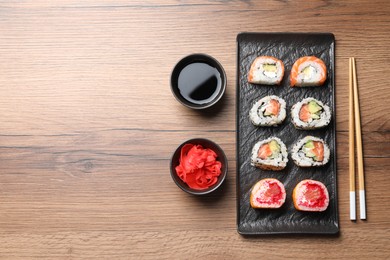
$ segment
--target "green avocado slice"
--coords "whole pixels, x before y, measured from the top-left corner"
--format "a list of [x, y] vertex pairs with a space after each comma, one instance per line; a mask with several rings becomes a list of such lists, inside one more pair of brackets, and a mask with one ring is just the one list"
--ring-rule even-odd
[[271, 150], [273, 151], [271, 152], [279, 152], [280, 150], [280, 146], [277, 141], [273, 140], [271, 141], [270, 141], [269, 145]]
[[315, 155], [312, 151], [313, 148], [315, 147], [313, 142], [314, 141], [310, 140], [304, 144], [303, 149], [302, 149], [306, 156], [306, 157], [310, 157], [311, 158], [315, 157]]
[[316, 101], [310, 101], [308, 104], [308, 109], [311, 114], [315, 114], [323, 109], [320, 105], [318, 105]]
[[315, 147], [313, 142], [314, 141], [310, 140], [309, 141], [308, 140], [304, 146], [305, 148], [312, 149]]

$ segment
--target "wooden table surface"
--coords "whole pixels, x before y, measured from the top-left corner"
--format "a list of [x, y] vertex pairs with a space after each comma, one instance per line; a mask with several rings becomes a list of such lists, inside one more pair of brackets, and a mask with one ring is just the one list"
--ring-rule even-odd
[[[91, 257], [121, 259], [280, 259], [284, 258], [363, 259], [390, 259], [390, 191], [389, 187], [390, 153], [390, 89], [389, 85], [390, 67], [390, 1], [178, 1], [146, 0], [140, 1], [108, 0], [6, 1], [0, 2], [0, 117], [0, 258], [46, 258], [50, 259]], [[236, 88], [236, 35], [242, 31], [261, 32], [333, 32], [336, 39], [337, 156], [340, 232], [339, 236], [279, 236], [248, 238], [240, 236], [236, 230], [235, 92]], [[224, 149], [229, 161], [228, 177], [219, 192], [203, 198], [193, 197], [181, 191], [171, 179], [168, 166], [171, 154], [182, 141], [194, 137], [204, 137], [214, 140]], [[225, 95], [220, 104], [209, 113], [193, 111], [180, 105], [171, 94], [169, 80], [173, 65], [184, 56], [194, 52], [208, 53], [220, 61], [227, 73], [228, 83]], [[348, 153], [348, 59], [356, 56], [360, 94], [367, 196], [368, 220], [351, 222], [349, 218]]]

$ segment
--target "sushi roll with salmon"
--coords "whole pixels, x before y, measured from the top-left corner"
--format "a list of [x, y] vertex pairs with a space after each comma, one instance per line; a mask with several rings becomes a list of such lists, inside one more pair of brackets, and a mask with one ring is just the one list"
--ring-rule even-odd
[[284, 74], [284, 65], [282, 61], [274, 57], [270, 56], [258, 56], [253, 62], [250, 68], [248, 76], [248, 82], [255, 84], [274, 85], [278, 85], [282, 81]]
[[251, 191], [250, 200], [250, 204], [252, 208], [266, 208], [271, 209], [280, 208], [285, 202], [286, 197], [286, 193], [284, 185], [278, 180], [273, 178], [267, 178], [259, 181], [254, 185]]
[[286, 146], [278, 137], [272, 137], [267, 139], [257, 142], [254, 146], [252, 150], [251, 165], [264, 170], [272, 170], [276, 171], [284, 169], [286, 167], [288, 160], [288, 155]]
[[249, 113], [249, 116], [252, 123], [257, 126], [275, 126], [282, 123], [286, 117], [286, 103], [283, 99], [273, 95], [271, 96], [267, 96], [261, 99], [254, 104]]
[[325, 185], [319, 181], [311, 180], [303, 180], [297, 184], [293, 191], [292, 195], [294, 206], [297, 210], [302, 211], [321, 212], [326, 210], [329, 204], [329, 194], [327, 189]]
[[294, 162], [297, 166], [303, 167], [320, 166], [324, 165], [329, 162], [330, 152], [328, 145], [320, 138], [315, 137], [311, 136], [306, 136], [300, 140], [293, 146], [292, 151], [292, 158]]
[[296, 87], [319, 86], [323, 85], [326, 80], [327, 76], [327, 69], [325, 63], [320, 59], [314, 56], [306, 56], [298, 59], [293, 65], [290, 76], [290, 87]]
[[311, 97], [304, 99], [292, 106], [291, 112], [292, 122], [297, 129], [303, 129], [307, 130], [321, 128], [327, 126], [330, 122], [331, 118], [331, 114], [330, 109], [327, 105], [324, 104], [320, 101]]

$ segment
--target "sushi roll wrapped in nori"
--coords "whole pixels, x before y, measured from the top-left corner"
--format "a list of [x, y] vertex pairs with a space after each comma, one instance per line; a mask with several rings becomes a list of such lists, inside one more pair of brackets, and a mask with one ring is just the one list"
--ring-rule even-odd
[[323, 85], [327, 77], [327, 71], [325, 63], [320, 59], [314, 56], [306, 56], [298, 59], [293, 65], [290, 76], [290, 83], [291, 87], [298, 86], [296, 87], [319, 86]]
[[302, 129], [307, 130], [321, 128], [326, 126], [330, 123], [331, 117], [331, 113], [329, 107], [320, 101], [310, 97], [304, 99], [292, 106], [291, 112], [292, 122], [297, 129]]
[[267, 96], [261, 99], [254, 104], [249, 113], [249, 116], [252, 123], [257, 126], [274, 126], [282, 123], [286, 116], [286, 103], [283, 99], [273, 95], [271, 96]]
[[258, 56], [253, 62], [250, 68], [248, 76], [248, 82], [256, 84], [274, 85], [278, 85], [282, 81], [284, 74], [284, 65], [282, 61], [274, 57], [270, 56]]
[[267, 139], [257, 142], [254, 146], [252, 150], [251, 165], [264, 170], [272, 170], [276, 171], [284, 169], [286, 167], [288, 160], [288, 156], [287, 149], [285, 145], [278, 137], [272, 137]]
[[311, 136], [307, 136], [297, 142], [293, 147], [291, 152], [294, 163], [298, 166], [302, 167], [321, 166], [329, 162], [330, 152], [328, 145], [320, 138], [315, 137]]

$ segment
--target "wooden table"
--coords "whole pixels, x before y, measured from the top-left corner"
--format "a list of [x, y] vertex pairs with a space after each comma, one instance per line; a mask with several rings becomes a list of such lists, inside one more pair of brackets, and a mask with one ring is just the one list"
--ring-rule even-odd
[[[389, 190], [390, 150], [390, 90], [388, 78], [390, 74], [390, 3], [386, 1], [167, 1], [91, 1], [53, 1], [36, 0], [32, 1], [1, 1], [0, 6], [0, 87], [1, 91], [0, 114], [2, 119], [0, 129], [0, 258], [69, 258], [92, 257], [121, 259], [169, 259], [192, 258], [217, 259], [271, 259], [294, 258], [359, 259], [390, 259], [390, 194]], [[335, 237], [311, 236], [281, 236], [245, 238], [236, 233], [235, 95], [236, 83], [236, 35], [241, 31], [266, 32], [333, 32], [336, 38], [337, 153], [340, 235]], [[193, 197], [181, 191], [171, 179], [168, 166], [171, 154], [182, 141], [194, 137], [204, 137], [214, 140], [224, 149], [229, 161], [228, 179], [220, 191], [204, 198]], [[208, 53], [218, 59], [225, 68], [228, 79], [227, 90], [221, 104], [208, 114], [190, 110], [179, 104], [171, 94], [169, 80], [172, 67], [181, 57], [194, 52]], [[368, 214], [367, 221], [350, 222], [349, 216], [348, 161], [348, 59], [351, 55], [357, 59], [362, 119]]]

